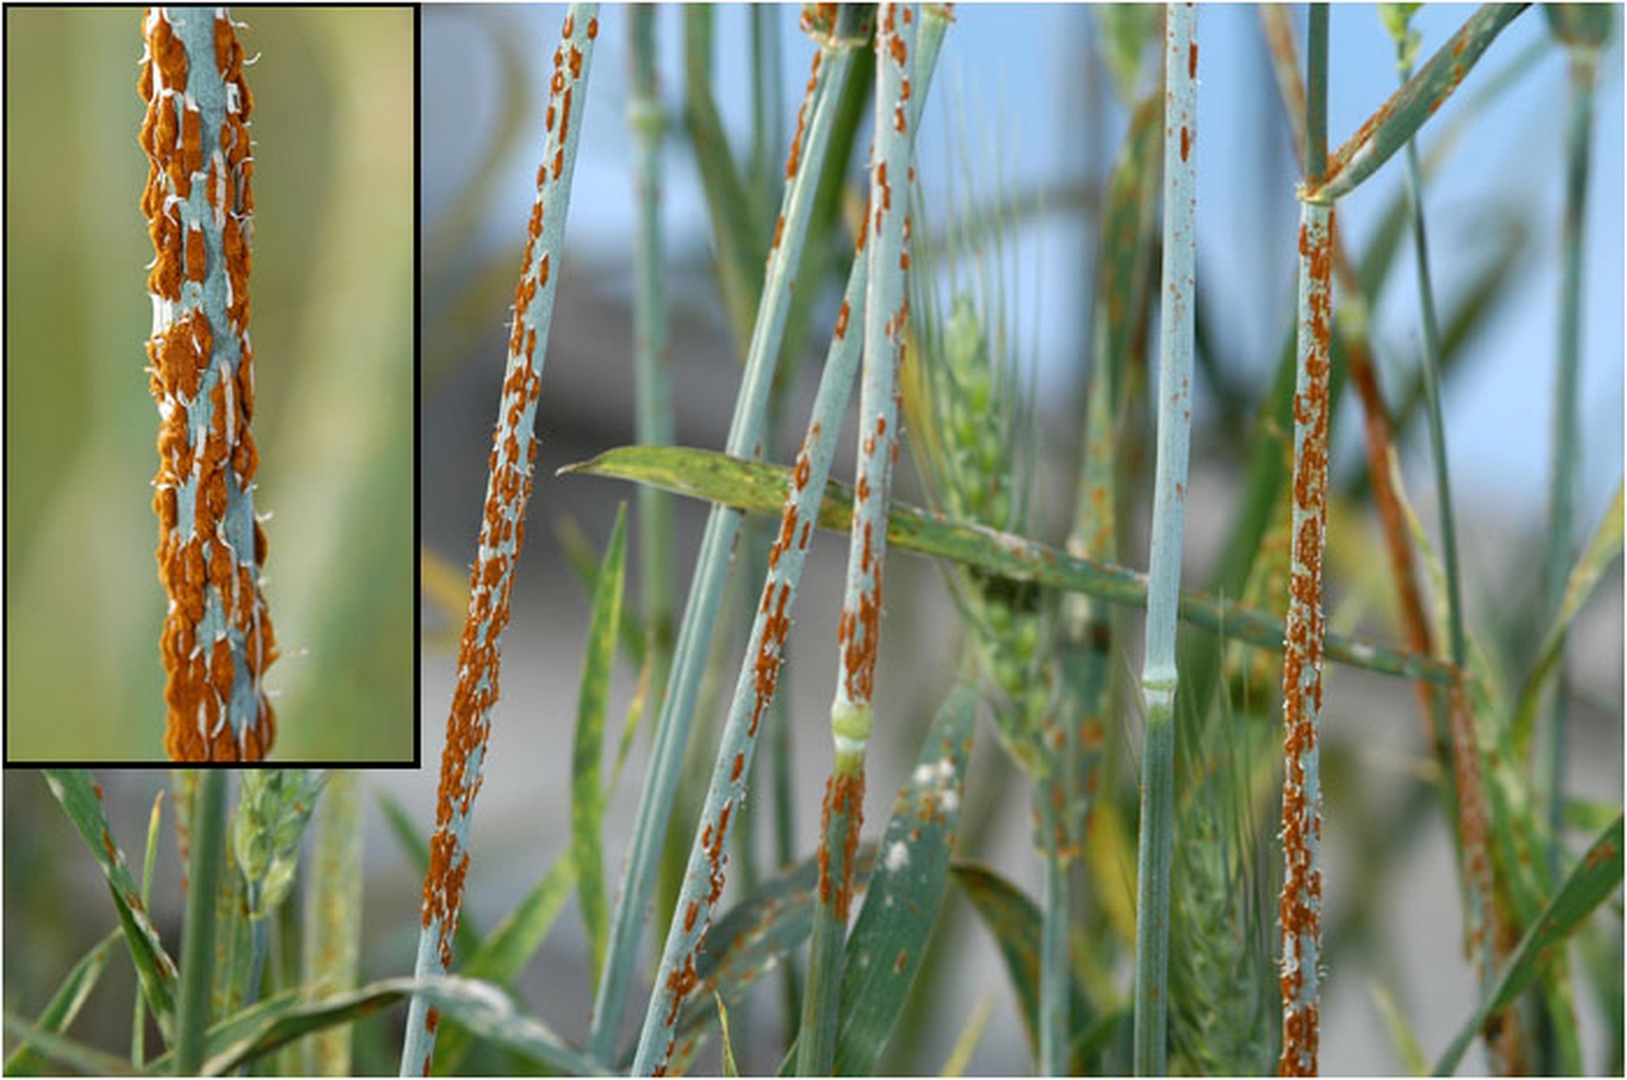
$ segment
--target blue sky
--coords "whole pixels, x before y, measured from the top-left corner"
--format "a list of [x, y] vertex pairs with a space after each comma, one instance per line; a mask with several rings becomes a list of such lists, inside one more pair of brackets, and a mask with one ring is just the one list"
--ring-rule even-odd
[[[1535, 521], [1545, 510], [1558, 301], [1558, 227], [1562, 194], [1565, 59], [1552, 49], [1515, 87], [1472, 123], [1426, 196], [1434, 275], [1445, 297], [1462, 274], [1484, 264], [1506, 213], [1518, 212], [1527, 226], [1525, 267], [1446, 391], [1446, 423], [1457, 499]], [[1267, 371], [1292, 311], [1295, 216], [1287, 135], [1274, 98], [1254, 7], [1206, 5], [1201, 13], [1198, 163], [1200, 268], [1229, 355], [1248, 371]], [[923, 128], [917, 163], [929, 188], [953, 138], [999, 158], [1014, 188], [1105, 171], [1124, 122], [1104, 80], [1095, 82], [1104, 99], [1094, 129], [1088, 99], [1095, 59], [1091, 16], [1080, 6], [959, 5]], [[1621, 476], [1623, 457], [1623, 161], [1622, 58], [1619, 35], [1602, 64], [1595, 123], [1585, 273], [1579, 528], [1590, 529]], [[571, 210], [572, 250], [611, 265], [632, 249], [631, 148], [624, 119], [626, 74], [622, 10], [606, 7]], [[425, 17], [425, 213], [432, 219], [457, 182], [457, 162], [476, 152], [498, 106], [488, 44], [465, 22], [475, 11], [439, 9]], [[1060, 397], [1078, 378], [1077, 307], [1089, 293], [1094, 241], [1080, 216], [1056, 216], [1024, 233], [1018, 252], [1041, 398]], [[1331, 22], [1330, 143], [1342, 141], [1396, 87], [1393, 48], [1370, 5], [1334, 5]], [[1376, 307], [1380, 370], [1412, 362], [1420, 343], [1412, 261], [1404, 258]], [[705, 245], [707, 218], [692, 167], [675, 154], [666, 175], [666, 222], [673, 251]], [[1548, 31], [1535, 7], [1502, 33], [1460, 92], [1425, 128], [1425, 147], [1491, 74]], [[1398, 158], [1339, 205], [1340, 227], [1357, 252], [1403, 180]], [[510, 163], [483, 229], [489, 243], [511, 235], [530, 203], [535, 163], [523, 152]], [[717, 75], [720, 87], [747, 87], [746, 12], [731, 6], [717, 15]], [[544, 7], [485, 12], [541, 59], [550, 54], [564, 8]], [[787, 108], [798, 103], [811, 49], [791, 7], [779, 9]], [[1425, 59], [1474, 9], [1463, 5], [1428, 5], [1417, 15]], [[680, 70], [678, 13], [663, 9], [658, 22], [663, 90], [675, 104]], [[1417, 501], [1428, 501], [1427, 460], [1421, 438], [1409, 444], [1406, 462]], [[749, 100], [719, 94], [726, 122], [742, 144], [750, 122]], [[1356, 451], [1358, 417], [1352, 409], [1336, 419], [1341, 459]], [[540, 146], [540, 96], [530, 105], [523, 147]]]

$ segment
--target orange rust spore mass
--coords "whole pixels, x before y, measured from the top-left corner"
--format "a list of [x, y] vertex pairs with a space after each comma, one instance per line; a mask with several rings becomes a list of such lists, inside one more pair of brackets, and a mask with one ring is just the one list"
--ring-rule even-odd
[[861, 762], [856, 768], [846, 769], [839, 766], [828, 781], [823, 807], [823, 834], [829, 836], [832, 814], [847, 818], [846, 836], [837, 870], [840, 879], [832, 881], [829, 846], [822, 843], [818, 855], [820, 900], [833, 908], [837, 920], [844, 923], [848, 918], [853, 889], [853, 869], [863, 822], [863, 803], [865, 784], [865, 774]]
[[[156, 562], [171, 603], [159, 642], [166, 673], [166, 751], [173, 761], [261, 761], [274, 742], [275, 718], [260, 681], [277, 654], [273, 629], [259, 582], [267, 545], [258, 523], [250, 521], [251, 541], [234, 547], [228, 537], [243, 535], [226, 522], [234, 498], [248, 500], [258, 467], [258, 452], [248, 425], [253, 413], [253, 357], [248, 338], [248, 231], [253, 207], [246, 121], [253, 103], [242, 77], [243, 50], [228, 19], [191, 8], [187, 17], [212, 17], [210, 46], [191, 60], [165, 9], [150, 9], [143, 15], [147, 49], [137, 81], [147, 108], [139, 137], [150, 163], [141, 201], [155, 255], [147, 286], [158, 303], [154, 332], [147, 346], [149, 382], [161, 415], [153, 506], [160, 525]], [[188, 104], [189, 63], [211, 64], [228, 89], [223, 118], [207, 118], [197, 104]], [[202, 288], [216, 274], [225, 274], [229, 299], [222, 319], [205, 311]], [[207, 185], [202, 214], [188, 202], [194, 181]], [[221, 153], [206, 164], [205, 149], [211, 137]], [[184, 521], [178, 509], [188, 497], [193, 511]], [[250, 715], [228, 715], [246, 705]]]
[[1278, 912], [1283, 935], [1284, 1028], [1279, 1070], [1282, 1075], [1308, 1075], [1316, 1073], [1319, 1035], [1317, 994], [1306, 992], [1304, 972], [1316, 964], [1320, 936], [1321, 874], [1313, 856], [1320, 837], [1320, 799], [1306, 788], [1308, 770], [1316, 760], [1322, 692], [1321, 671], [1325, 633], [1322, 581], [1323, 544], [1326, 532], [1329, 352], [1331, 321], [1332, 214], [1323, 226], [1301, 225], [1299, 245], [1308, 298], [1300, 386], [1293, 403], [1296, 451], [1293, 484], [1293, 528], [1284, 665], [1284, 735], [1283, 836], [1285, 871]]

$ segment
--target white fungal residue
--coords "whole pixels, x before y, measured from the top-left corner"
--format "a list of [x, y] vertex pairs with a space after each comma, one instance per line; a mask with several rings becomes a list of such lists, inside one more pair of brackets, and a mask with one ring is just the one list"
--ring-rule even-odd
[[885, 867], [892, 872], [896, 872], [907, 866], [909, 862], [909, 854], [907, 844], [903, 841], [894, 841], [888, 848], [885, 858]]

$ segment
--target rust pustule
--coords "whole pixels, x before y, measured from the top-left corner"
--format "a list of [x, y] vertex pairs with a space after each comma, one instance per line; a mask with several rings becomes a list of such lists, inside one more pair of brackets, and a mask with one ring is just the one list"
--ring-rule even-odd
[[1291, 556], [1283, 683], [1285, 732], [1284, 738], [1283, 837], [1285, 872], [1278, 913], [1283, 935], [1282, 974], [1284, 997], [1283, 1049], [1278, 1068], [1283, 1075], [1309, 1075], [1317, 1069], [1318, 998], [1314, 973], [1320, 950], [1321, 873], [1315, 857], [1320, 835], [1320, 793], [1317, 784], [1318, 715], [1322, 702], [1321, 667], [1325, 635], [1321, 571], [1326, 522], [1328, 376], [1328, 339], [1331, 323], [1331, 212], [1318, 221], [1310, 208], [1299, 235], [1302, 282], [1301, 364], [1294, 404], [1295, 432]]
[[790, 181], [794, 178], [800, 166], [803, 135], [805, 131], [808, 108], [818, 84], [818, 74], [823, 53], [817, 50], [813, 55], [810, 75], [805, 88], [805, 96], [798, 111], [796, 125], [789, 148], [785, 170], [786, 181]]
[[[150, 163], [141, 201], [156, 256], [147, 287], [157, 300], [153, 335], [147, 346], [149, 384], [159, 407], [158, 466], [153, 504], [160, 528], [155, 560], [170, 601], [158, 649], [166, 671], [166, 751], [174, 761], [257, 761], [272, 747], [276, 720], [260, 686], [260, 675], [276, 657], [275, 638], [259, 582], [266, 551], [264, 533], [255, 522], [252, 542], [235, 551], [226, 541], [225, 515], [229, 505], [228, 467], [244, 500], [257, 469], [258, 453], [248, 426], [253, 410], [253, 355], [247, 338], [251, 173], [244, 122], [253, 103], [241, 75], [243, 51], [227, 18], [213, 17], [202, 53], [191, 58], [164, 9], [149, 9], [144, 17], [147, 50], [137, 87], [148, 108], [139, 137]], [[235, 90], [209, 119], [185, 95], [191, 63], [214, 64], [222, 81]], [[201, 303], [202, 286], [224, 270], [229, 295], [224, 319], [212, 320]], [[212, 605], [221, 618], [208, 642], [198, 641], [198, 626]], [[204, 167], [205, 130], [218, 130], [222, 152]], [[202, 213], [187, 202], [194, 177], [208, 184]], [[221, 266], [210, 265], [211, 229], [222, 251]], [[177, 507], [183, 492], [190, 497], [193, 513], [183, 521]], [[246, 670], [251, 692], [244, 696], [236, 684], [238, 670]], [[210, 17], [205, 9], [188, 9], [187, 18]], [[208, 423], [195, 409], [209, 408]]]
[[822, 844], [818, 853], [820, 901], [833, 908], [837, 920], [845, 922], [848, 917], [853, 888], [853, 868], [863, 821], [864, 771], [861, 763], [852, 769], [844, 768], [839, 764], [828, 781], [823, 806], [823, 834], [828, 837], [833, 814], [846, 818], [846, 836], [836, 872], [840, 879], [833, 881], [828, 844]]

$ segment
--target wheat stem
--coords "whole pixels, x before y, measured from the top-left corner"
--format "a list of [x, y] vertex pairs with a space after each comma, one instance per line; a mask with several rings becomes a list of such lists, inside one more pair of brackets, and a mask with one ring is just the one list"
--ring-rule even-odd
[[1141, 685], [1145, 719], [1138, 854], [1135, 972], [1134, 1067], [1136, 1075], [1162, 1075], [1166, 1072], [1168, 1011], [1168, 942], [1173, 813], [1174, 704], [1178, 679], [1175, 647], [1190, 440], [1195, 270], [1196, 171], [1192, 154], [1196, 139], [1197, 10], [1188, 2], [1165, 9], [1164, 224], [1156, 474], [1148, 586], [1145, 654]]
[[[656, 725], [655, 744], [637, 812], [624, 884], [611, 922], [605, 967], [594, 1006], [590, 1050], [601, 1062], [611, 1059], [630, 981], [637, 943], [649, 901], [695, 709], [695, 704], [733, 548], [744, 516], [734, 509], [715, 507], [710, 513], [675, 648], [671, 680]], [[853, 46], [838, 35], [826, 41], [817, 54], [805, 106], [812, 122], [793, 139], [787, 165], [788, 179], [747, 357], [746, 366], [726, 443], [730, 455], [760, 457], [767, 401], [789, 311], [794, 272], [800, 257], [818, 179], [829, 145], [835, 110], [848, 69], [846, 58]]]
[[[536, 450], [535, 417], [556, 290], [566, 221], [594, 43], [598, 33], [597, 4], [575, 4], [566, 16], [551, 78], [544, 147], [509, 341], [507, 368], [492, 452], [483, 518], [442, 761], [429, 869], [425, 878], [415, 975], [441, 975], [449, 969], [469, 862], [468, 835], [473, 802], [481, 784], [492, 711], [499, 694], [500, 637], [507, 624], [514, 572], [523, 542], [525, 512], [532, 486], [532, 464]], [[401, 1075], [420, 1076], [429, 1070], [439, 1016], [423, 997], [413, 996], [401, 1060]]]

